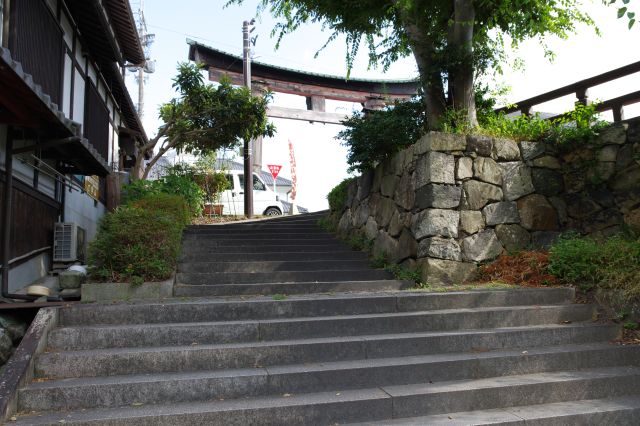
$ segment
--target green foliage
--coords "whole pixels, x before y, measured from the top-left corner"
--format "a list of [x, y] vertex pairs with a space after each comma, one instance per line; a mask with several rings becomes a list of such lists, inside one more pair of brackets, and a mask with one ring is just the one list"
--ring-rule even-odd
[[160, 179], [151, 181], [145, 180], [137, 180], [128, 185], [123, 188], [123, 203], [130, 203], [145, 197], [152, 195], [165, 194], [178, 195], [182, 197], [187, 204], [192, 217], [201, 216], [206, 193], [199, 187], [190, 174], [190, 171], [184, 167], [184, 165], [179, 164], [168, 169], [168, 174]]
[[640, 328], [640, 324], [636, 322], [632, 321], [628, 321], [623, 324], [623, 327], [628, 330], [637, 330]]
[[407, 102], [397, 102], [392, 106], [379, 111], [371, 111], [366, 114], [358, 112], [343, 122], [345, 129], [340, 132], [336, 138], [342, 140], [342, 144], [348, 148], [347, 162], [349, 166], [349, 171], [362, 171], [373, 168], [377, 163], [381, 162], [414, 143], [424, 134], [426, 116], [423, 102], [420, 97]]
[[96, 239], [89, 245], [89, 259], [92, 277], [98, 280], [139, 284], [145, 281], [161, 280], [169, 278], [175, 267], [180, 248], [182, 233], [186, 220], [184, 199], [178, 196], [154, 195], [143, 197], [129, 205], [122, 206], [104, 216], [100, 223]]
[[336, 221], [332, 215], [328, 215], [328, 216], [318, 219], [317, 224], [323, 229], [331, 233], [335, 233], [337, 230], [337, 226]]
[[178, 222], [185, 226], [191, 223], [192, 214], [188, 204], [185, 200], [183, 196], [163, 193], [156, 194], [150, 194], [130, 202], [130, 206], [146, 210], [162, 211]]
[[398, 264], [389, 261], [386, 255], [379, 253], [370, 259], [370, 264], [373, 268], [386, 270], [394, 275], [395, 279], [403, 281], [408, 281], [417, 284], [421, 283], [421, 276], [420, 271], [408, 268]]
[[183, 196], [191, 212], [192, 216], [197, 217], [202, 215], [203, 204], [205, 196], [204, 191], [191, 179], [189, 177], [176, 175], [168, 175], [161, 179], [162, 185], [162, 192], [170, 194], [175, 194]]
[[278, 301], [282, 301], [287, 299], [288, 297], [286, 295], [282, 294], [274, 294], [272, 297], [273, 300]]
[[353, 177], [345, 179], [330, 191], [327, 197], [329, 204], [330, 210], [340, 215], [344, 209], [346, 205], [346, 201], [348, 196], [348, 189], [350, 184], [354, 179]]
[[598, 134], [607, 124], [599, 119], [595, 104], [585, 105], [577, 104], [575, 109], [555, 119], [543, 119], [539, 114], [529, 115], [520, 115], [516, 117], [508, 117], [502, 113], [494, 113], [486, 114], [480, 123], [479, 132], [492, 136], [509, 138], [518, 141], [524, 140], [531, 141], [545, 141], [552, 142], [560, 146], [568, 147], [577, 143], [582, 144], [592, 142]]
[[144, 179], [155, 162], [170, 149], [174, 149], [179, 153], [184, 152], [196, 155], [202, 155], [222, 149], [235, 148], [242, 140], [249, 140], [262, 136], [273, 136], [276, 128], [267, 121], [266, 110], [271, 97], [270, 92], [261, 97], [254, 97], [246, 87], [236, 87], [226, 80], [217, 85], [206, 84], [202, 72], [204, 68], [202, 64], [180, 63], [178, 67], [178, 74], [173, 80], [173, 87], [179, 96], [160, 106], [159, 117], [163, 122], [154, 138], [140, 148], [140, 152], [133, 175], [137, 176], [143, 166], [142, 159], [146, 153], [156, 152], [143, 174]]
[[[416, 58], [424, 91], [433, 100], [432, 105], [441, 104], [457, 108], [451, 95], [463, 92], [468, 81], [490, 70], [499, 70], [506, 57], [504, 40], [508, 39], [512, 47], [527, 39], [539, 39], [549, 56], [545, 41], [549, 35], [566, 39], [582, 23], [593, 26], [593, 20], [580, 10], [581, 2], [577, 0], [521, 0], [469, 1], [391, 0], [360, 0], [356, 2], [340, 0], [260, 0], [258, 12], [267, 11], [280, 20], [271, 33], [278, 37], [278, 45], [283, 37], [310, 22], [321, 22], [328, 33], [328, 40], [322, 48], [342, 34], [346, 38], [347, 78], [363, 42], [368, 48], [370, 66], [382, 65], [385, 70], [400, 58], [412, 55]], [[434, 107], [434, 114], [429, 116], [430, 125], [438, 121], [441, 111]], [[246, 0], [228, 0], [227, 4], [242, 4]], [[456, 92], [458, 83], [463, 86]], [[454, 90], [443, 91], [448, 86]]]
[[576, 284], [585, 290], [594, 289], [598, 290], [604, 295], [612, 292], [621, 297], [625, 303], [634, 304], [640, 303], [640, 238], [621, 235], [617, 235], [602, 241], [570, 234], [559, 240], [551, 247], [549, 259], [549, 272], [565, 281]]
[[373, 244], [371, 240], [370, 240], [364, 235], [360, 233], [357, 233], [347, 238], [345, 242], [346, 242], [348, 246], [354, 250], [361, 251], [365, 251], [369, 252], [371, 249]]

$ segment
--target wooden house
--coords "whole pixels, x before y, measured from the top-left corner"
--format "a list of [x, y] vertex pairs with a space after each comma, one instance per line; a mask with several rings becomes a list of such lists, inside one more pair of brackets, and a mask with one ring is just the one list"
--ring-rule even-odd
[[14, 291], [45, 275], [53, 261], [54, 225], [59, 222], [73, 223], [89, 241], [96, 233], [97, 224], [118, 189], [114, 178], [130, 164], [135, 155], [136, 142], [146, 141], [146, 135], [124, 82], [126, 65], [143, 65], [145, 57], [128, 0], [0, 0], [0, 262], [2, 266], [2, 297], [20, 298]]

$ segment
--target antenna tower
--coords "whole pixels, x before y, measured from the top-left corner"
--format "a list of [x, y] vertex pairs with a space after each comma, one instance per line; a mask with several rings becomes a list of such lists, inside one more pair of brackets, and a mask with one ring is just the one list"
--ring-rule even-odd
[[136, 74], [135, 80], [138, 85], [138, 98], [137, 113], [142, 120], [144, 113], [144, 86], [147, 80], [146, 74], [150, 74], [155, 72], [155, 60], [151, 60], [150, 48], [154, 41], [155, 35], [148, 32], [147, 26], [144, 14], [144, 0], [134, 1], [131, 1], [132, 8], [137, 8], [134, 14], [136, 22], [138, 33], [145, 57], [145, 63], [141, 66], [128, 66], [129, 71]]

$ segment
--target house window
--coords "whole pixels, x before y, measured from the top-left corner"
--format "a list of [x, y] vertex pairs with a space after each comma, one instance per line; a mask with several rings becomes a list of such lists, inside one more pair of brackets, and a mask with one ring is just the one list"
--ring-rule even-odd
[[63, 65], [63, 35], [55, 18], [45, 3], [40, 0], [11, 1], [9, 35], [9, 48], [14, 59], [20, 62], [25, 72], [32, 75], [35, 82], [41, 86], [44, 92], [50, 96], [53, 102], [60, 106]]

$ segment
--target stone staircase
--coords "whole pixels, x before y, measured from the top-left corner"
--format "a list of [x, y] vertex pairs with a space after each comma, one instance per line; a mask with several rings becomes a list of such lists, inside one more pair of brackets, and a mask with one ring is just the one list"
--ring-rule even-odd
[[573, 303], [573, 290], [566, 288], [438, 293], [398, 291], [408, 285], [368, 267], [365, 254], [352, 252], [315, 226], [316, 216], [302, 216], [253, 223], [191, 228], [185, 235], [183, 257], [177, 278], [176, 298], [166, 302], [74, 306], [60, 310], [59, 326], [49, 333], [47, 350], [35, 359], [34, 380], [18, 392], [19, 415], [13, 424], [180, 425], [325, 425], [345, 424], [480, 425], [637, 425], [640, 412], [640, 347], [609, 344], [621, 331], [615, 324], [593, 322], [595, 306]]

